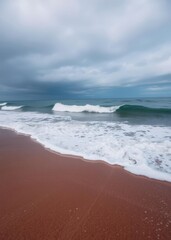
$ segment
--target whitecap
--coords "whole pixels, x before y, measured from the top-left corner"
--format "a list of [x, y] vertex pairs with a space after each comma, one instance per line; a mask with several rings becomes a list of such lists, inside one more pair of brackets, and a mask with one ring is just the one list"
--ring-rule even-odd
[[61, 103], [56, 103], [53, 108], [52, 110], [54, 111], [61, 112], [68, 112], [79, 113], [83, 112], [98, 113], [110, 113], [114, 112], [118, 109], [119, 109], [120, 106], [102, 107], [104, 106], [95, 105], [91, 105], [87, 104], [83, 106], [75, 105], [65, 105]]
[[0, 103], [0, 107], [3, 106], [4, 106], [8, 103], [6, 102], [2, 103]]
[[2, 107], [1, 110], [8, 111], [12, 111], [17, 110], [22, 108], [24, 106], [6, 106], [6, 105]]

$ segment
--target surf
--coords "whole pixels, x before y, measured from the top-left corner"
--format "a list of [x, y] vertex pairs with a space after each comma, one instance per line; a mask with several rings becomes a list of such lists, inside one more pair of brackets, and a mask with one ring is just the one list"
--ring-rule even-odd
[[13, 111], [21, 109], [23, 106], [5, 106], [7, 105], [3, 106], [2, 105], [1, 110], [8, 111]]
[[116, 106], [106, 107], [98, 105], [92, 105], [88, 104], [80, 106], [78, 105], [65, 105], [61, 103], [56, 103], [52, 109], [53, 111], [60, 112], [66, 112], [79, 113], [83, 112], [94, 113], [112, 113], [116, 111], [120, 106]]
[[8, 103], [6, 102], [2, 103], [0, 103], [0, 107], [3, 106], [4, 106]]

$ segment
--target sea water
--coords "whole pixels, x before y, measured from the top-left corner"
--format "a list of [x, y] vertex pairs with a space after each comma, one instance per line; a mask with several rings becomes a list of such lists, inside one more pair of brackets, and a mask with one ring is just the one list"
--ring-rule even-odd
[[70, 154], [80, 156], [90, 160], [102, 160], [112, 164], [118, 164], [122, 166], [127, 170], [138, 175], [142, 175], [156, 179], [171, 181], [171, 98], [143, 98], [139, 99], [110, 99], [78, 100], [64, 100], [42, 101], [13, 101], [0, 102], [0, 126], [10, 128], [22, 133], [28, 134], [49, 149], [65, 154]]

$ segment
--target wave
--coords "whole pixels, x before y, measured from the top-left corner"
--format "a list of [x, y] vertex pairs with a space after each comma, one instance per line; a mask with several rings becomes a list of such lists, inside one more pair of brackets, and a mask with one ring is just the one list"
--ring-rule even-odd
[[91, 105], [87, 104], [83, 106], [73, 105], [65, 105], [61, 103], [56, 103], [52, 109], [53, 111], [64, 112], [68, 112], [79, 113], [83, 112], [98, 113], [111, 113], [115, 112], [119, 107], [120, 109], [120, 106], [102, 107], [104, 106], [95, 105]]
[[125, 116], [149, 116], [153, 115], [160, 116], [171, 116], [171, 108], [160, 108], [148, 107], [141, 105], [126, 104], [115, 106], [108, 106], [102, 105], [104, 106], [87, 104], [85, 105], [66, 105], [61, 103], [57, 103], [54, 105], [51, 104], [47, 105], [38, 106], [30, 105], [19, 105], [21, 106], [13, 105], [8, 104], [10, 103], [5, 102], [4, 103], [0, 103], [0, 110], [9, 111], [21, 110], [24, 112], [38, 111], [39, 112], [46, 112], [50, 113], [52, 110], [56, 112], [60, 112], [81, 113], [99, 113], [116, 114], [124, 117]]
[[3, 106], [4, 106], [8, 103], [6, 102], [2, 103], [0, 103], [0, 107]]
[[65, 105], [61, 103], [56, 103], [52, 109], [53, 111], [62, 112], [68, 112], [79, 113], [83, 112], [96, 113], [116, 113], [124, 115], [129, 115], [129, 114], [133, 115], [138, 115], [159, 114], [171, 114], [171, 109], [169, 108], [153, 108], [147, 107], [140, 105], [131, 105], [127, 104], [118, 106], [107, 106], [91, 105], [87, 104], [83, 106], [75, 105]]
[[171, 114], [171, 109], [169, 108], [152, 108], [139, 105], [123, 105], [119, 107], [116, 111], [117, 113], [124, 114]]
[[6, 106], [6, 105], [2, 107], [1, 110], [8, 111], [12, 111], [17, 110], [22, 108], [24, 106]]

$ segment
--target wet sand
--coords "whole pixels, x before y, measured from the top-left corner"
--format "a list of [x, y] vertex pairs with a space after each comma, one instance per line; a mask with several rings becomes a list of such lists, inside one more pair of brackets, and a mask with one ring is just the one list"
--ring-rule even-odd
[[111, 166], [102, 162], [91, 162], [69, 156], [58, 155], [47, 150], [39, 144], [31, 140], [29, 137], [17, 134], [12, 131], [0, 129], [0, 240], [33, 240], [37, 239], [44, 240], [61, 239], [59, 240], [85, 239], [89, 240], [94, 239], [102, 240], [125, 239], [135, 240], [144, 239], [162, 239], [164, 240], [171, 239], [171, 183], [154, 180], [134, 175], [117, 166]]

